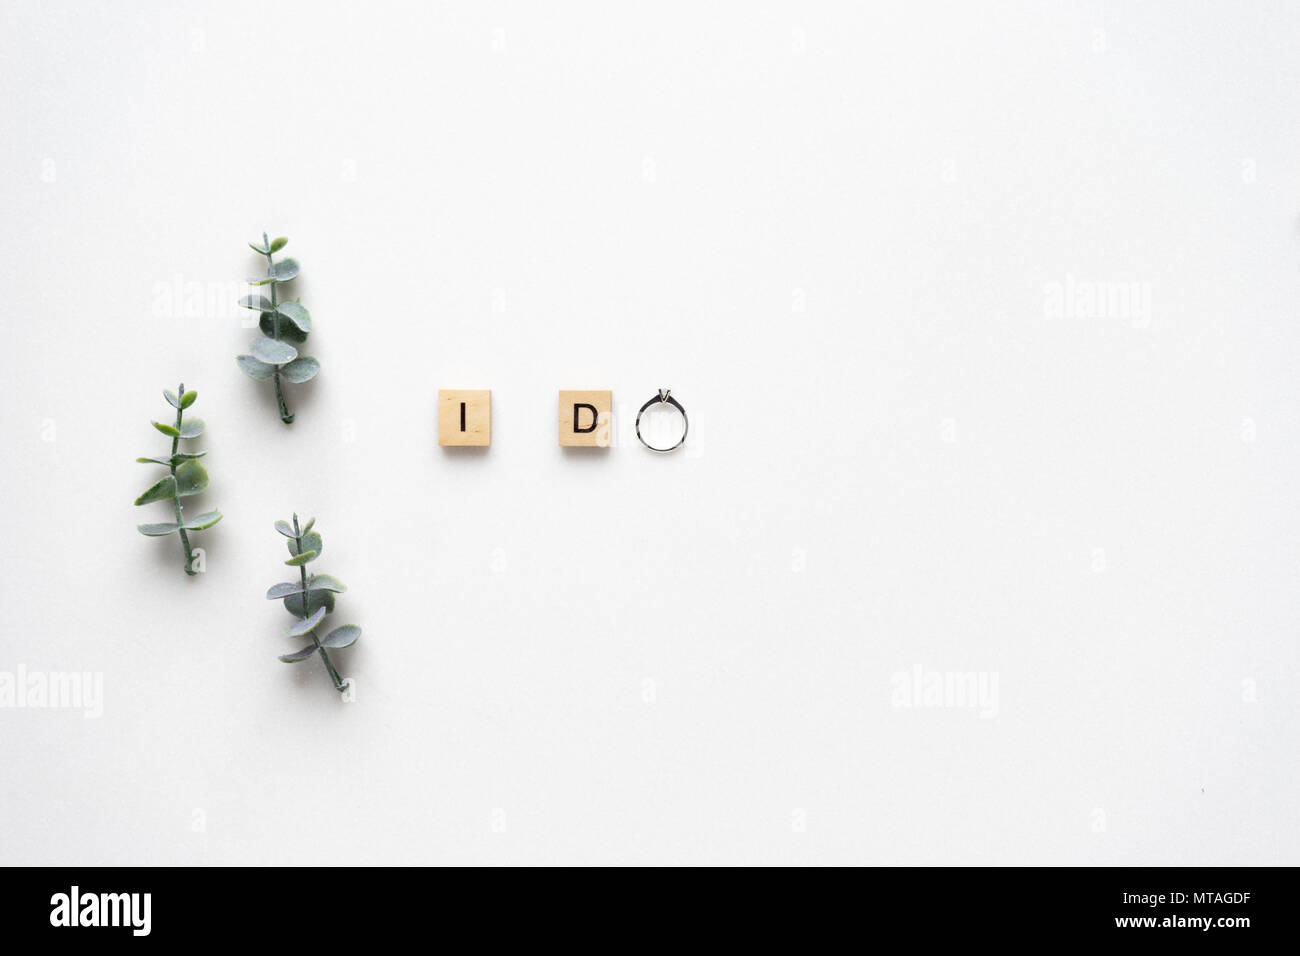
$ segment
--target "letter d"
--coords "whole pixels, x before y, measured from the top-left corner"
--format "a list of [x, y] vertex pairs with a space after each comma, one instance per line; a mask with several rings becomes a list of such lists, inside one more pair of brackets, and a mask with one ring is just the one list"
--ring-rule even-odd
[[[597, 425], [598, 415], [597, 409], [593, 405], [586, 403], [574, 403], [573, 408], [573, 429], [574, 433], [589, 433], [594, 431]], [[579, 413], [580, 409], [588, 409], [591, 413], [591, 423], [589, 427], [580, 427], [580, 420]]]

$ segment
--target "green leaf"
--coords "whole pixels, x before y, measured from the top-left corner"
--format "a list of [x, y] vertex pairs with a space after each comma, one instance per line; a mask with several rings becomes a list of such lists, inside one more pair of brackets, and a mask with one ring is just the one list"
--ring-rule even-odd
[[180, 408], [181, 406], [177, 397], [176, 394], [168, 390], [164, 389], [163, 392], [165, 398], [173, 407]]
[[272, 338], [260, 337], [251, 342], [250, 350], [254, 356], [261, 361], [273, 365], [282, 365], [297, 358], [297, 350], [292, 346]]
[[304, 660], [312, 655], [317, 649], [314, 643], [290, 654], [280, 656], [279, 660], [286, 663], [294, 663]]
[[181, 526], [188, 530], [203, 530], [212, 526], [219, 522], [223, 516], [220, 512], [216, 510], [204, 513], [186, 520]]
[[352, 625], [347, 625], [335, 629], [321, 641], [322, 646], [333, 648], [347, 647], [354, 643], [361, 636], [361, 627]]
[[141, 463], [151, 463], [170, 467], [172, 465], [188, 460], [200, 458], [206, 455], [206, 450], [194, 453], [189, 453], [179, 452], [169, 458], [139, 457], [135, 461]]
[[302, 586], [300, 582], [283, 582], [272, 586], [267, 592], [266, 597], [269, 600], [276, 600], [284, 598], [291, 595], [302, 593]]
[[305, 333], [312, 331], [313, 326], [309, 311], [297, 301], [289, 301], [279, 304], [277, 311], [295, 325], [301, 331]]
[[163, 434], [174, 438], [180, 435], [179, 431], [173, 426], [153, 421], [152, 423], [153, 427]]
[[283, 520], [277, 520], [274, 525], [276, 530], [283, 535], [289, 538], [294, 538], [296, 534], [292, 526], [287, 522]]
[[303, 528], [303, 532], [304, 534], [310, 531], [314, 526], [316, 520], [313, 516], [306, 524]]
[[313, 551], [306, 551], [301, 554], [296, 555], [285, 561], [284, 564], [290, 566], [300, 566], [308, 563], [317, 557], [317, 552]]
[[[283, 341], [300, 344], [306, 340], [308, 335], [291, 322], [282, 318], [279, 324], [279, 333], [278, 338]], [[263, 313], [259, 321], [259, 327], [265, 336], [271, 338], [277, 338], [276, 332], [275, 313]]]
[[327, 613], [333, 612], [335, 605], [335, 597], [333, 593], [323, 590], [310, 589], [307, 593], [307, 598], [305, 610], [302, 592], [286, 596], [283, 600], [285, 608], [288, 612], [296, 617], [301, 617], [305, 614], [310, 615], [323, 607]]
[[204, 423], [202, 419], [197, 418], [193, 418], [183, 422], [179, 430], [179, 437], [185, 439], [191, 439], [200, 436], [204, 430]]
[[288, 381], [297, 384], [305, 382], [314, 377], [319, 371], [320, 366], [315, 358], [307, 356], [301, 356], [282, 367], [281, 372]]
[[180, 398], [180, 406], [183, 410], [189, 408], [197, 399], [197, 392], [194, 390], [187, 390]]
[[205, 469], [198, 461], [191, 460], [183, 463], [177, 468], [175, 472], [177, 493], [180, 497], [191, 496], [202, 492], [208, 485], [209, 479]]
[[265, 312], [271, 311], [273, 307], [269, 299], [259, 294], [257, 295], [248, 295], [240, 298], [237, 303], [240, 307]]
[[134, 503], [138, 506], [166, 499], [170, 499], [175, 496], [176, 482], [172, 475], [168, 474], [161, 479], [138, 497]]
[[268, 255], [270, 251], [268, 248], [252, 243], [248, 243], [249, 247], [255, 252], [261, 255]]
[[298, 261], [290, 257], [282, 260], [276, 263], [271, 267], [270, 275], [273, 280], [279, 282], [283, 282], [288, 281], [296, 277], [300, 271], [300, 265]]
[[274, 253], [279, 251], [286, 246], [289, 241], [287, 237], [279, 237], [271, 241], [269, 248], [269, 253]]
[[177, 532], [179, 526], [173, 522], [167, 523], [158, 523], [142, 524], [137, 526], [138, 531], [142, 534], [148, 536], [165, 536]]
[[301, 547], [295, 538], [290, 538], [287, 542], [287, 546], [290, 554], [295, 555], [307, 550], [311, 550], [318, 554], [323, 551], [323, 542], [321, 536], [316, 533], [304, 533], [301, 537]]
[[275, 366], [265, 363], [250, 355], [241, 355], [235, 358], [241, 370], [247, 375], [256, 380], [269, 380], [275, 373]]
[[310, 616], [297, 622], [286, 630], [286, 637], [295, 637], [304, 635], [312, 631], [320, 622], [325, 617], [326, 611], [324, 608], [320, 608]]
[[345, 592], [348, 589], [340, 581], [328, 574], [315, 574], [310, 577], [308, 583], [309, 590], [321, 590], [339, 593]]
[[306, 594], [307, 598], [305, 611], [303, 598], [304, 592], [301, 584], [295, 583], [276, 585], [267, 594], [268, 599], [278, 598], [283, 599], [286, 610], [297, 617], [313, 613], [320, 607], [325, 607], [328, 612], [333, 612], [335, 605], [335, 593], [340, 593], [346, 590], [345, 586], [330, 575], [313, 575], [308, 579]]

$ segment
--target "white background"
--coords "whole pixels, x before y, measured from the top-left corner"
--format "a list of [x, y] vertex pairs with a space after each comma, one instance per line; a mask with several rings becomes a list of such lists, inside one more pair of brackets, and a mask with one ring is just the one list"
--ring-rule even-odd
[[[6, 3], [0, 16], [0, 263], [3, 285], [0, 669], [102, 673], [103, 717], [49, 709], [0, 709], [0, 863], [1296, 863], [1300, 267], [1300, 10], [1288, 3], [822, 4]], [[233, 361], [252, 337], [233, 301], [262, 266], [245, 244], [263, 231], [291, 236], [322, 374], [288, 394], [298, 422], [279, 423], [269, 385], [244, 378]], [[136, 522], [169, 520], [166, 505], [131, 506], [158, 470], [132, 460], [167, 448], [148, 420], [170, 415], [159, 391], [183, 381], [198, 391], [211, 488], [189, 510], [223, 509], [225, 521], [198, 536], [208, 570], [187, 579], [177, 540], [140, 537]], [[264, 590], [294, 576], [273, 520], [315, 514], [326, 545], [316, 566], [350, 585], [331, 620], [363, 626], [361, 643], [336, 655], [358, 698], [343, 704], [318, 661], [281, 665], [288, 614]], [[563, 452], [556, 443], [557, 389], [612, 388], [620, 443], [606, 452]], [[484, 454], [436, 447], [437, 387], [493, 388], [493, 446]], [[632, 411], [663, 385], [693, 414], [687, 448], [658, 458], [627, 439]], [[996, 708], [900, 706], [898, 673], [995, 677]], [[1150, 312], [1052, 308], [1053, 290], [1103, 288], [1134, 282]]]

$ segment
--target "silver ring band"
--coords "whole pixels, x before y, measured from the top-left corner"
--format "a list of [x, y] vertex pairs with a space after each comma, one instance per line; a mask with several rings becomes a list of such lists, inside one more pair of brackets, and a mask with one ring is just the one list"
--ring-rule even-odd
[[[644, 404], [638, 411], [635, 424], [637, 437], [646, 448], [653, 451], [663, 453], [672, 451], [679, 447], [685, 442], [689, 427], [689, 421], [683, 407], [670, 393], [670, 389], [660, 389], [658, 393]], [[683, 432], [681, 438], [673, 445], [667, 448], [658, 448], [648, 443], [640, 431], [640, 424], [643, 413], [654, 404], [667, 404], [676, 408], [683, 418]]]

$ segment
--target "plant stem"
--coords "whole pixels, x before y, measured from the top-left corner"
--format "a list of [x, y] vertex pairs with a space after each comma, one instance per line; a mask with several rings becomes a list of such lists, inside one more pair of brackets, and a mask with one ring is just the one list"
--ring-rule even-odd
[[[310, 635], [328, 671], [337, 691], [343, 692], [344, 684], [313, 628]], [[309, 593], [305, 565], [299, 565], [300, 573], [303, 590], [303, 619], [307, 618], [309, 614]], [[297, 551], [300, 555], [303, 550], [302, 536], [299, 526], [298, 516], [294, 512], [293, 519]]]
[[[178, 526], [183, 523], [182, 510], [179, 493], [175, 486], [176, 470], [175, 458], [179, 445], [179, 436], [173, 438], [171, 453], [169, 460], [169, 469], [174, 481], [173, 503], [176, 522]], [[186, 557], [185, 568], [187, 575], [193, 576], [197, 573], [193, 568], [194, 557], [191, 548], [186, 529], [180, 526], [179, 531], [181, 541], [184, 548]], [[179, 432], [182, 424], [183, 410], [178, 406], [176, 417], [175, 428]], [[182, 382], [178, 387], [177, 396], [178, 402], [184, 394], [184, 386]]]
[[285, 424], [292, 424], [294, 417], [288, 410], [286, 406], [283, 394], [280, 375], [278, 368], [274, 375], [275, 390], [281, 419]]
[[[288, 410], [284, 399], [279, 369], [277, 365], [274, 377], [276, 394], [281, 420], [286, 424], [291, 424], [295, 418]], [[270, 291], [272, 308], [274, 338], [280, 341], [280, 315], [276, 309], [277, 301], [277, 282], [273, 280], [270, 284]], [[272, 275], [273, 269], [273, 257], [269, 250], [266, 254], [268, 265], [267, 275]], [[263, 234], [264, 243], [263, 248], [270, 250], [270, 242], [265, 230]]]

